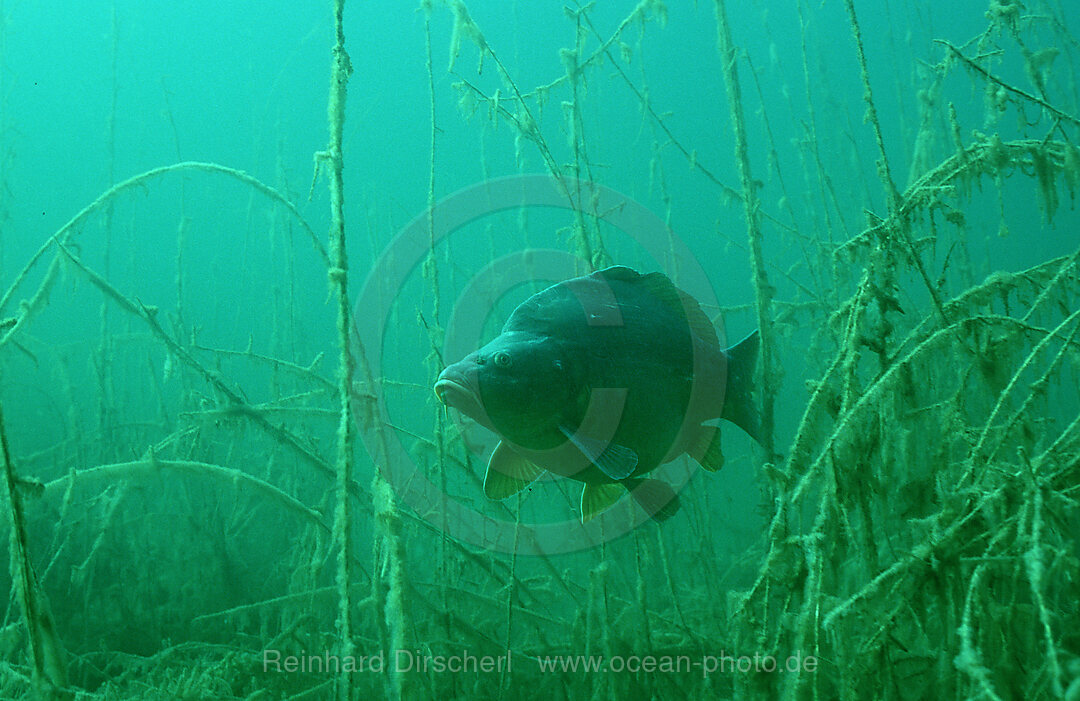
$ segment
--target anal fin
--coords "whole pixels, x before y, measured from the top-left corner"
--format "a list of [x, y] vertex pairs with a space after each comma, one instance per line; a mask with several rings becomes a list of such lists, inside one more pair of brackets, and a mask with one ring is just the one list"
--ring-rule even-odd
[[642, 509], [653, 519], [661, 522], [666, 520], [675, 514], [679, 507], [678, 496], [667, 483], [657, 479], [638, 479], [636, 480], [627, 480], [626, 485], [632, 496]]
[[698, 438], [698, 444], [689, 453], [707, 472], [718, 472], [724, 464], [724, 456], [722, 450], [721, 431], [718, 427], [707, 425], [702, 425], [702, 430]]

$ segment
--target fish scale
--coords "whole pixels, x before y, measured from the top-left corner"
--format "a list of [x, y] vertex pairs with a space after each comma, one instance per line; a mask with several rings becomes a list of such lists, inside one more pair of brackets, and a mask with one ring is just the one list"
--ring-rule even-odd
[[533, 295], [511, 313], [497, 338], [442, 371], [433, 388], [440, 400], [497, 433], [501, 439], [489, 459], [484, 489], [488, 497], [501, 500], [522, 490], [546, 472], [584, 482], [581, 503], [583, 521], [593, 518], [629, 492], [652, 517], [665, 520], [679, 508], [676, 494], [666, 482], [645, 476], [662, 464], [688, 454], [711, 472], [722, 465], [719, 428], [707, 422], [726, 418], [756, 439], [756, 422], [749, 384], [757, 354], [757, 331], [729, 350], [721, 348], [714, 328], [695, 299], [661, 273], [641, 274], [627, 267], [616, 266], [555, 284]]

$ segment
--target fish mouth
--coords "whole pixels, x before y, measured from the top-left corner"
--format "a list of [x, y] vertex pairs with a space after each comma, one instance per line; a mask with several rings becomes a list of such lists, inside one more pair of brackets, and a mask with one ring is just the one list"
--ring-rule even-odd
[[439, 400], [447, 406], [459, 410], [464, 414], [480, 422], [485, 423], [486, 413], [476, 393], [472, 388], [458, 380], [441, 376], [434, 385], [434, 391]]

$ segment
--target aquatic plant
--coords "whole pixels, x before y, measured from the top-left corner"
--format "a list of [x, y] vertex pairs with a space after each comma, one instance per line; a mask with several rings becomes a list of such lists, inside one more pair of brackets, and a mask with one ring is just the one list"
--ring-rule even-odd
[[[882, 66], [859, 2], [754, 16], [761, 36], [747, 37], [747, 17], [716, 0], [715, 56], [693, 58], [708, 69], [718, 107], [707, 133], [688, 132], [652, 68], [677, 17], [658, 0], [644, 0], [614, 19], [592, 4], [565, 8], [569, 46], [547, 57], [548, 82], [534, 86], [475, 4], [421, 2], [425, 150], [418, 261], [385, 309], [350, 309], [350, 294], [373, 266], [345, 234], [368, 230], [371, 250], [383, 250], [393, 233], [378, 205], [353, 209], [348, 177], [369, 167], [348, 148], [348, 129], [368, 127], [346, 107], [370, 98], [349, 59], [342, 0], [334, 0], [326, 149], [316, 154], [310, 196], [327, 209], [313, 215], [282, 174], [272, 184], [234, 167], [183, 160], [115, 182], [17, 264], [0, 237], [0, 442], [10, 543], [10, 602], [0, 628], [0, 696], [97, 698], [866, 698], [1076, 698], [1080, 692], [1080, 508], [1080, 269], [1074, 203], [1080, 182], [1076, 43], [1064, 2], [992, 0], [976, 37], [916, 44], [889, 30], [896, 67]], [[556, 487], [488, 503], [481, 487], [484, 438], [440, 410], [429, 386], [449, 358], [453, 300], [474, 274], [520, 248], [563, 248], [585, 269], [618, 263], [663, 268], [680, 278], [675, 236], [688, 240], [724, 303], [709, 313], [763, 335], [757, 397], [769, 438], [765, 450], [730, 436], [724, 470], [689, 482], [678, 517], [568, 552], [544, 553], [531, 526], [575, 518], [576, 490]], [[573, 207], [551, 217], [523, 208], [460, 226], [464, 244], [443, 235], [441, 197], [461, 186], [446, 158], [454, 104], [465, 130], [481, 134], [484, 174], [543, 170]], [[281, 278], [282, 288], [257, 291], [266, 312], [238, 337], [212, 329], [223, 305], [198, 290], [199, 236], [233, 230], [250, 245], [227, 269], [237, 279]], [[651, 260], [613, 229], [601, 198], [584, 196], [583, 182], [609, 179], [653, 204], [672, 232], [670, 260]], [[171, 281], [151, 295], [120, 271], [150, 265], [133, 212], [177, 222]], [[91, 300], [98, 330], [51, 343], [49, 327]], [[391, 357], [356, 340], [351, 326], [383, 311]], [[606, 127], [632, 118], [640, 124], [635, 145], [606, 140]], [[491, 670], [454, 675], [441, 666], [470, 655], [492, 661]], [[847, 43], [841, 71], [820, 44], [839, 27]], [[327, 674], [328, 656], [359, 659], [356, 674]], [[426, 503], [409, 490], [423, 478], [438, 488], [440, 499]], [[522, 285], [492, 303], [488, 332]], [[221, 192], [242, 211], [204, 214]], [[509, 547], [485, 547], [495, 523], [505, 526]], [[268, 650], [296, 660], [288, 672], [266, 665]], [[416, 466], [412, 482], [393, 472], [400, 453]], [[333, 313], [299, 301], [328, 292]], [[466, 509], [487, 518], [461, 536]], [[0, 227], [22, 227], [0, 200]], [[1, 176], [16, 155], [0, 140]], [[607, 665], [605, 674], [569, 669], [570, 663]], [[35, 420], [43, 441], [26, 446]]]

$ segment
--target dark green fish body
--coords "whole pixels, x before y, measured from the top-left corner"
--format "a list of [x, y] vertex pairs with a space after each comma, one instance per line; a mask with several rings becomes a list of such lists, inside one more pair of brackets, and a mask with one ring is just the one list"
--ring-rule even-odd
[[685, 453], [712, 471], [722, 464], [717, 427], [704, 423], [721, 417], [735, 421], [752, 435], [756, 428], [746, 386], [756, 352], [756, 333], [728, 352], [721, 347], [711, 324], [697, 302], [660, 273], [642, 275], [626, 267], [613, 267], [556, 284], [530, 297], [511, 314], [498, 338], [443, 371], [434, 387], [438, 398], [495, 431], [502, 440], [490, 458], [484, 490], [490, 498], [503, 498], [524, 488], [545, 470], [586, 483], [582, 498], [583, 519], [593, 517], [629, 490], [647, 511], [663, 519], [677, 506], [673, 491], [663, 482], [644, 478], [651, 470]]

